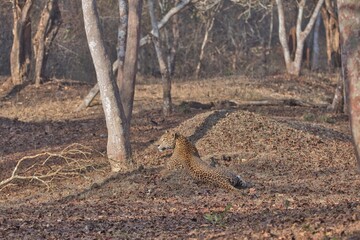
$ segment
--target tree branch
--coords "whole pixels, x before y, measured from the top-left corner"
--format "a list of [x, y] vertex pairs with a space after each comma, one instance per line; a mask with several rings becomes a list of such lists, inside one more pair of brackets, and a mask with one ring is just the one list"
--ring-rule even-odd
[[[56, 177], [71, 175], [78, 175], [83, 171], [90, 168], [96, 169], [96, 165], [90, 157], [95, 151], [81, 144], [76, 143], [68, 146], [58, 153], [45, 152], [30, 156], [25, 156], [18, 161], [12, 172], [10, 177], [1, 181], [0, 182], [0, 191], [12, 182], [16, 180], [28, 180], [30, 181], [35, 180], [42, 183], [49, 189], [50, 187], [48, 183], [52, 181]], [[35, 160], [36, 162], [26, 169], [20, 169], [22, 168], [24, 161]], [[38, 163], [41, 158], [46, 158], [40, 163]], [[45, 167], [51, 170], [44, 170]], [[50, 160], [56, 160], [51, 163]], [[64, 162], [59, 162], [60, 160]]]

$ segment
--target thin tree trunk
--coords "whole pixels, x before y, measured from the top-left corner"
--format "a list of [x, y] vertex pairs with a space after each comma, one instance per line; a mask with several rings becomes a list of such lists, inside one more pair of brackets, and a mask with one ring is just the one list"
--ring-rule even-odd
[[230, 39], [233, 46], [234, 47], [233, 54], [231, 61], [231, 67], [233, 72], [236, 72], [237, 68], [237, 62], [239, 50], [237, 49], [239, 48], [234, 36], [234, 30], [232, 26], [230, 21], [227, 21], [228, 26], [227, 27], [227, 34], [229, 39]]
[[39, 23], [38, 29], [35, 35], [33, 40], [33, 44], [35, 63], [35, 68], [34, 72], [35, 84], [38, 88], [43, 77], [49, 51], [50, 46], [58, 31], [61, 23], [61, 16], [58, 4], [58, 0], [49, 0], [45, 5]]
[[335, 11], [336, 7], [335, 0], [326, 0], [324, 5], [321, 10], [321, 12], [324, 24], [326, 36], [326, 45], [327, 61], [329, 70], [333, 71], [335, 67], [340, 67], [340, 43], [339, 26], [337, 12]]
[[94, 64], [98, 81], [108, 133], [107, 151], [107, 155], [110, 162], [112, 171], [117, 172], [128, 167], [131, 163], [131, 154], [129, 134], [127, 131], [129, 123], [125, 120], [125, 115], [115, 80], [112, 73], [110, 60], [105, 50], [103, 38], [101, 34], [99, 19], [95, 0], [82, 0], [82, 5], [85, 29], [86, 34], [90, 51]]
[[[180, 36], [179, 24], [180, 19], [179, 19], [178, 15], [174, 15], [172, 19], [172, 24], [171, 28], [172, 36], [172, 40], [171, 44], [169, 40], [167, 41], [168, 45], [167, 64], [170, 76], [173, 76], [175, 72], [176, 60], [176, 55], [179, 44]], [[178, 1], [176, 1], [176, 4], [178, 4]]]
[[90, 105], [90, 104], [97, 95], [98, 95], [99, 91], [99, 85], [97, 84], [96, 83], [92, 89], [91, 89], [87, 95], [83, 100], [81, 104], [79, 105], [75, 111], [77, 112], [81, 110], [86, 108], [86, 107]]
[[198, 79], [199, 77], [200, 72], [202, 63], [204, 57], [205, 47], [208, 41], [209, 32], [210, 32], [213, 26], [215, 18], [215, 14], [205, 25], [205, 32], [204, 36], [200, 50], [199, 58], [198, 63], [196, 67], [195, 74], [195, 78]]
[[151, 20], [153, 37], [153, 41], [158, 60], [159, 64], [160, 71], [162, 76], [163, 94], [163, 113], [166, 117], [170, 115], [172, 111], [171, 92], [171, 78], [169, 73], [168, 68], [163, 56], [160, 41], [160, 37], [157, 21], [155, 15], [154, 7], [154, 3], [153, 0], [148, 0], [149, 15], [150, 15]]
[[340, 74], [338, 80], [337, 86], [336, 87], [335, 92], [332, 103], [329, 108], [332, 112], [337, 113], [342, 113], [344, 109], [344, 90], [343, 85], [344, 87], [344, 82], [342, 74]]
[[269, 34], [269, 38], [267, 48], [270, 49], [271, 49], [272, 41], [273, 30], [274, 22], [274, 10], [273, 1], [271, 1], [271, 14], [270, 21]]
[[285, 25], [285, 17], [282, 0], [276, 0], [278, 10], [279, 26], [279, 37], [281, 45], [282, 45], [285, 63], [286, 65], [286, 69], [289, 69], [290, 67], [291, 62], [292, 62], [290, 54], [289, 47], [287, 40], [287, 35]]
[[[124, 65], [126, 50], [127, 26], [128, 28], [128, 13], [127, 11], [128, 7], [127, 0], [118, 0], [119, 6], [119, 17], [118, 38], [118, 43], [117, 56], [118, 66], [117, 70], [118, 70], [117, 76], [117, 80], [122, 79], [124, 78], [123, 73], [124, 75]], [[121, 83], [117, 81], [119, 88]], [[115, 71], [112, 72], [116, 72], [116, 69]]]
[[320, 52], [319, 39], [319, 35], [321, 19], [321, 15], [319, 14], [318, 14], [314, 27], [313, 42], [312, 47], [313, 45], [313, 51], [311, 65], [311, 69], [316, 71], [317, 70], [319, 69], [319, 60]]
[[[175, 72], [175, 64], [176, 54], [179, 42], [180, 35], [179, 26], [179, 20], [178, 15], [174, 15], [172, 18], [172, 24], [171, 28], [172, 38], [172, 42], [170, 39], [170, 34], [167, 28], [163, 28], [163, 34], [167, 48], [166, 54], [166, 58], [167, 66], [169, 73], [170, 76], [173, 76]], [[168, 4], [168, 0], [158, 0], [162, 16], [163, 15], [165, 15], [166, 5]], [[180, 1], [179, 0], [175, 0], [175, 5], [178, 5]]]
[[321, 10], [323, 20], [325, 29], [326, 43], [326, 49], [327, 59], [328, 67], [331, 68], [331, 45], [330, 28], [330, 18], [328, 15], [326, 8], [326, 6], [323, 6]]
[[360, 1], [356, 0], [338, 0], [339, 23], [340, 27], [341, 41], [342, 49], [341, 53], [342, 59], [342, 66], [344, 74], [344, 79], [348, 88], [349, 92], [350, 123], [356, 155], [358, 163], [358, 167], [360, 172], [360, 99], [360, 46], [359, 42], [360, 30], [360, 17], [359, 13], [360, 5]]
[[[135, 84], [137, 68], [138, 52], [139, 47], [140, 31], [140, 24], [142, 8], [142, 0], [132, 0], [128, 2], [129, 8], [128, 27], [125, 58], [123, 76], [118, 76], [117, 82], [119, 86], [121, 101], [124, 108], [125, 117], [127, 123], [130, 123], [132, 115], [133, 104], [135, 88]], [[129, 133], [130, 131], [130, 126], [127, 126]]]

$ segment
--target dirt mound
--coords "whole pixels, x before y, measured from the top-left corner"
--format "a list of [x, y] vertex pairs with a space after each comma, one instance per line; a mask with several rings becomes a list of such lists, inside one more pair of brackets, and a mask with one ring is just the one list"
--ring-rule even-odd
[[[237, 165], [245, 162], [249, 163], [253, 160], [271, 156], [273, 161], [282, 162], [290, 168], [295, 165], [300, 164], [302, 168], [311, 167], [312, 169], [323, 168], [336, 162], [341, 165], [347, 164], [349, 159], [354, 160], [354, 152], [347, 150], [351, 147], [350, 136], [345, 134], [320, 125], [293, 121], [276, 120], [259, 114], [238, 110], [230, 111], [212, 111], [200, 114], [182, 123], [177, 127], [174, 130], [188, 137], [197, 147], [201, 155], [205, 157], [221, 155], [237, 155], [240, 162], [235, 162]], [[153, 156], [155, 149], [153, 145], [149, 149], [145, 150], [144, 154]], [[161, 163], [161, 156], [160, 159], [153, 159], [155, 165]]]

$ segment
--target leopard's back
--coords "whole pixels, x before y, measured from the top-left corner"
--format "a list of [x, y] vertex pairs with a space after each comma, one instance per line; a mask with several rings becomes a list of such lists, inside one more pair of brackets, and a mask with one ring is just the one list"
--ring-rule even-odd
[[201, 159], [195, 146], [189, 141], [185, 137], [181, 136], [176, 141], [174, 154], [180, 163], [189, 173], [193, 178], [199, 181], [207, 183], [211, 183], [220, 187], [228, 190], [232, 190], [236, 189], [232, 184], [232, 178], [236, 175], [222, 169], [218, 169], [210, 166], [205, 162]]
[[169, 170], [182, 168], [186, 170], [192, 178], [202, 182], [209, 183], [213, 184], [230, 191], [235, 190], [237, 186], [244, 186], [245, 182], [238, 176], [231, 172], [225, 169], [212, 167], [210, 166], [200, 158], [198, 151], [194, 145], [190, 141], [180, 134], [167, 133], [161, 138], [166, 140], [163, 140], [159, 146], [165, 148], [173, 148], [174, 151], [170, 159], [167, 164], [167, 167]]
[[207, 165], [206, 163], [199, 158], [195, 157], [193, 157], [190, 165], [187, 170], [193, 178], [199, 181], [213, 184], [225, 189], [230, 190], [235, 190], [234, 186], [232, 186], [230, 180], [229, 182], [229, 178], [221, 171], [218, 171], [218, 169], [212, 167]]

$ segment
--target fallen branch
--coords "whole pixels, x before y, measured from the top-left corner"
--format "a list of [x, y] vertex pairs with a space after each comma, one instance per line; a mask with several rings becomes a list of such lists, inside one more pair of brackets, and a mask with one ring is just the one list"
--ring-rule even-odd
[[201, 110], [210, 109], [226, 109], [233, 108], [241, 106], [291, 106], [314, 107], [324, 107], [328, 106], [328, 103], [315, 104], [301, 100], [289, 98], [290, 99], [275, 99], [265, 100], [249, 101], [245, 101], [225, 100], [207, 103], [203, 103], [194, 101], [184, 101], [180, 103], [179, 108], [184, 108], [203, 109]]
[[[96, 165], [89, 157], [95, 151], [85, 146], [77, 143], [70, 145], [62, 150], [60, 153], [43, 152], [32, 156], [25, 156], [19, 160], [14, 168], [10, 177], [1, 181], [0, 184], [0, 191], [16, 180], [22, 180], [37, 181], [45, 185], [48, 189], [50, 188], [49, 184], [54, 178], [63, 176], [78, 175], [89, 168], [96, 169]], [[25, 161], [33, 160], [31, 159], [38, 161], [22, 171], [21, 169]], [[38, 160], [43, 159], [42, 162]]]
[[312, 103], [296, 99], [295, 99], [289, 98], [291, 99], [275, 99], [269, 100], [249, 101], [242, 101], [238, 102], [234, 101], [235, 104], [239, 106], [275, 106], [279, 105], [292, 106], [314, 107], [323, 107], [328, 105], [327, 103], [317, 104]]

